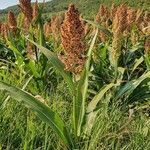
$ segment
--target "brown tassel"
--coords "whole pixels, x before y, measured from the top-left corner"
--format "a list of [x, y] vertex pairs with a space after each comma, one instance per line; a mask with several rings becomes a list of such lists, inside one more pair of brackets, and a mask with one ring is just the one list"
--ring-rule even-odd
[[15, 36], [17, 29], [17, 24], [15, 16], [13, 12], [9, 11], [8, 16], [8, 26], [11, 31], [12, 29], [12, 31], [14, 34]]
[[65, 65], [66, 70], [74, 73], [77, 74], [81, 72], [84, 64], [85, 62], [85, 58], [83, 57], [85, 53], [85, 48], [86, 50], [85, 44], [83, 40], [84, 36], [84, 29], [82, 23], [80, 19], [80, 15], [78, 11], [75, 7], [75, 5], [71, 4], [69, 7], [68, 11], [65, 14], [65, 19], [61, 28], [61, 33], [62, 45], [64, 49], [66, 55], [60, 56], [60, 58]]
[[25, 17], [24, 20], [24, 28], [26, 32], [27, 32], [30, 26], [33, 16], [32, 17], [33, 12], [31, 4], [31, 0], [19, 0], [20, 4], [19, 6], [21, 9], [21, 10], [23, 13]]

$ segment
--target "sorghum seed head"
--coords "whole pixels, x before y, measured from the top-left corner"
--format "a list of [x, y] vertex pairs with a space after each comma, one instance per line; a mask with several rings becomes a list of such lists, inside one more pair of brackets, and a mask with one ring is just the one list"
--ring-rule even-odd
[[146, 39], [144, 47], [145, 47], [145, 53], [149, 55], [150, 55], [150, 37]]
[[44, 27], [44, 29], [45, 37], [48, 38], [51, 32], [51, 22], [45, 22]]
[[7, 39], [8, 35], [8, 25], [3, 23], [1, 26], [1, 36], [5, 39]]
[[24, 18], [24, 28], [26, 32], [27, 32], [30, 26], [33, 16], [32, 17], [33, 12], [31, 4], [31, 0], [19, 0], [20, 4], [19, 6], [21, 9], [21, 10], [23, 13], [25, 17]]
[[34, 21], [37, 19], [38, 15], [38, 4], [37, 0], [36, 1], [33, 6], [33, 16], [32, 14], [33, 18], [33, 22]]
[[17, 28], [17, 24], [15, 16], [13, 12], [9, 11], [8, 14], [8, 26], [10, 30], [11, 28], [13, 32], [16, 33]]
[[35, 47], [32, 43], [28, 42], [27, 43], [27, 48], [26, 46], [27, 53], [27, 57], [32, 60], [36, 60], [35, 52], [34, 51]]
[[[103, 5], [100, 5], [99, 11], [96, 16], [96, 21], [97, 23], [102, 25], [103, 27], [108, 28], [109, 27], [110, 13], [107, 7]], [[108, 38], [107, 36], [104, 32], [100, 31], [99, 32], [99, 37], [102, 42], [106, 42]]]
[[58, 42], [60, 39], [60, 35], [61, 25], [63, 21], [63, 16], [59, 15], [57, 16], [53, 16], [51, 19], [51, 30], [55, 40]]
[[112, 28], [113, 34], [119, 34], [117, 35], [121, 34], [126, 30], [127, 26], [127, 9], [126, 5], [122, 4], [123, 5], [120, 5], [117, 9], [115, 16], [113, 20], [113, 24]]
[[135, 22], [136, 18], [136, 10], [132, 8], [128, 7], [127, 12], [127, 18], [128, 30], [130, 30]]
[[80, 15], [78, 9], [75, 8], [75, 5], [71, 4], [69, 7], [68, 11], [65, 14], [65, 18], [63, 24], [61, 28], [61, 33], [62, 45], [64, 49], [65, 54], [64, 56], [60, 56], [60, 58], [65, 65], [66, 69], [67, 70], [72, 72], [76, 74], [77, 73], [81, 72], [82, 69], [84, 64], [85, 60], [83, 57], [83, 56], [85, 53], [85, 44], [83, 40], [84, 36], [84, 28], [82, 23], [80, 19]]
[[143, 18], [143, 11], [144, 10], [138, 9], [136, 13], [136, 18], [135, 23], [136, 21], [136, 25], [140, 31], [141, 29], [142, 31]]
[[110, 58], [112, 66], [116, 67], [117, 66], [119, 57], [121, 53], [121, 50], [123, 42], [123, 34], [126, 29], [128, 24], [127, 23], [127, 9], [126, 5], [122, 4], [123, 5], [118, 6], [115, 16], [113, 20], [112, 28], [113, 34], [112, 49], [110, 52]]
[[112, 21], [115, 15], [117, 10], [117, 6], [113, 3], [111, 7], [111, 19]]
[[144, 25], [144, 27], [146, 27], [150, 26], [150, 12], [146, 11], [144, 15], [143, 21]]
[[32, 19], [32, 12], [33, 12], [31, 4], [31, 0], [19, 0], [20, 4], [19, 6], [21, 9], [21, 10], [23, 13], [28, 19], [30, 22]]
[[100, 5], [99, 11], [98, 12], [96, 16], [96, 22], [98, 23], [102, 23], [100, 24], [104, 23], [109, 19], [110, 15], [109, 11], [107, 7], [103, 5]]

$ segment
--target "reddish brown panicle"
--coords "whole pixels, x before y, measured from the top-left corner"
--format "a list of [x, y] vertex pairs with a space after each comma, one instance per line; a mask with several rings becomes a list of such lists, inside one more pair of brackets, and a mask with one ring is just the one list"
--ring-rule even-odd
[[31, 0], [19, 0], [20, 4], [19, 6], [21, 9], [21, 10], [23, 13], [29, 20], [30, 22], [32, 19], [32, 12], [33, 12], [31, 4]]
[[9, 29], [13, 31], [14, 34], [16, 34], [17, 26], [17, 24], [15, 16], [13, 12], [9, 11], [8, 14], [8, 25]]
[[115, 15], [117, 10], [117, 6], [113, 3], [111, 7], [111, 19], [112, 21]]
[[128, 7], [127, 12], [127, 18], [128, 30], [132, 30], [131, 29], [133, 25], [134, 23], [135, 25], [136, 15], [136, 10], [132, 8]]
[[106, 23], [107, 21], [110, 17], [110, 13], [107, 7], [103, 5], [100, 5], [99, 11], [98, 12], [96, 16], [96, 22], [100, 23], [103, 24], [101, 23]]
[[113, 20], [113, 23], [112, 26], [113, 24], [112, 28], [113, 34], [122, 34], [126, 29], [128, 24], [127, 23], [127, 9], [126, 5], [122, 4], [123, 5], [120, 5], [117, 9], [115, 16]]
[[44, 25], [44, 33], [46, 38], [48, 38], [50, 36], [51, 30], [51, 22], [46, 22]]
[[24, 20], [24, 27], [26, 31], [28, 31], [30, 24], [32, 20], [33, 16], [32, 17], [33, 12], [31, 4], [31, 0], [19, 0], [20, 4], [19, 6], [21, 9], [21, 10], [23, 13], [25, 17]]
[[54, 37], [55, 41], [59, 42], [60, 40], [61, 25], [63, 22], [63, 17], [61, 14], [57, 16], [53, 16], [51, 19], [51, 28], [52, 34]]
[[142, 25], [143, 27], [142, 23], [143, 25], [143, 17], [144, 19], [143, 15], [144, 17], [143, 10], [139, 9], [138, 9], [136, 13], [136, 18], [135, 23], [136, 21], [136, 25], [140, 31], [141, 29], [142, 31]]
[[61, 34], [62, 44], [65, 53], [64, 56], [60, 56], [60, 58], [65, 65], [65, 69], [76, 74], [81, 72], [85, 61], [85, 59], [83, 56], [85, 53], [85, 44], [83, 40], [84, 36], [84, 28], [80, 19], [80, 15], [78, 9], [74, 7], [76, 6], [72, 4], [69, 7], [68, 11], [65, 14], [65, 19], [61, 28]]
[[146, 27], [150, 26], [150, 12], [146, 11], [144, 15], [143, 21], [144, 23], [144, 27]]
[[[102, 25], [103, 27], [108, 28], [109, 28], [109, 24], [110, 18], [111, 18], [110, 13], [107, 7], [103, 5], [100, 5], [99, 11], [96, 16], [96, 21], [97, 23]], [[105, 32], [99, 31], [99, 35], [100, 39], [102, 42], [106, 42], [108, 40], [108, 36], [104, 33]]]
[[28, 42], [27, 43], [27, 48], [26, 46], [27, 53], [27, 57], [32, 60], [36, 60], [36, 56], [34, 50], [35, 52], [35, 47], [32, 43]]
[[3, 23], [1, 26], [1, 36], [5, 39], [7, 39], [8, 35], [8, 25]]
[[37, 19], [38, 15], [38, 1], [36, 1], [33, 6], [33, 21], [35, 21]]
[[144, 47], [145, 47], [145, 53], [149, 55], [150, 55], [150, 37], [146, 39]]

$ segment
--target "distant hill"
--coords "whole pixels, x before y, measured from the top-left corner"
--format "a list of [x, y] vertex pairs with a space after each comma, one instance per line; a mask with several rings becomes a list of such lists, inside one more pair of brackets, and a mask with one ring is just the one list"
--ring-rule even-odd
[[0, 9], [0, 14], [7, 14], [9, 10], [11, 10], [15, 13], [19, 12], [19, 9], [17, 5], [13, 5], [15, 6], [11, 6], [5, 9], [1, 10]]
[[[76, 5], [79, 9], [82, 14], [88, 18], [95, 16], [99, 8], [99, 5], [102, 3], [107, 4], [105, 5], [111, 6], [113, 0], [53, 0], [49, 2], [46, 2], [46, 6], [44, 10], [45, 17], [47, 18], [53, 14], [58, 13], [58, 12], [66, 10], [68, 5], [71, 3], [77, 4]], [[150, 11], [150, 0], [114, 0], [115, 5], [116, 4], [119, 4], [123, 2], [127, 4], [132, 7], [141, 8], [145, 9]], [[17, 5], [6, 8], [7, 9], [1, 10], [0, 11], [0, 20], [5, 20], [7, 13], [11, 10], [17, 15], [19, 12], [20, 11]]]

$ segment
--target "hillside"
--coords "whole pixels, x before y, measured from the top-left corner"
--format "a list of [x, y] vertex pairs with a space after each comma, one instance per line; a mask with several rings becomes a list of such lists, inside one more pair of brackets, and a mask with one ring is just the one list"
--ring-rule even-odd
[[[95, 15], [98, 10], [100, 4], [103, 3], [109, 6], [113, 3], [112, 2], [111, 0], [53, 0], [51, 1], [46, 3], [44, 11], [45, 17], [48, 18], [51, 14], [66, 10], [68, 5], [71, 3], [72, 3], [76, 4], [82, 14], [88, 18], [94, 17], [92, 16]], [[148, 10], [150, 10], [150, 1], [146, 0], [133, 0], [135, 1], [128, 0], [124, 0], [123, 2], [129, 5], [130, 6], [138, 8], [142, 8]], [[16, 15], [19, 13], [19, 9], [17, 5], [6, 8], [7, 9], [1, 10], [0, 11], [0, 20], [5, 20], [5, 16], [7, 15], [8, 11], [12, 10]], [[120, 4], [122, 1], [123, 0], [114, 0], [115, 5], [116, 4]]]

